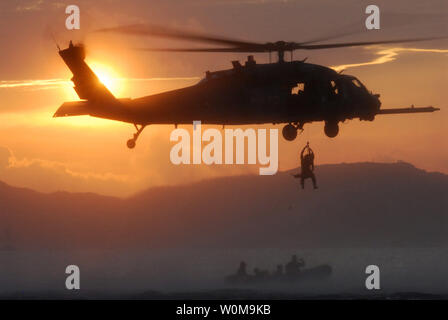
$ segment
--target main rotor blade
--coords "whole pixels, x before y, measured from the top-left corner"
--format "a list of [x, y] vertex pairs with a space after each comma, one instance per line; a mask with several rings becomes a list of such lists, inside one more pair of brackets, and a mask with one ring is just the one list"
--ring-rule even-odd
[[[358, 34], [365, 34], [370, 31], [364, 28], [364, 21], [361, 19], [357, 21], [340, 27], [336, 32], [325, 35], [318, 38], [314, 38], [299, 43], [304, 44], [312, 44], [318, 42], [326, 41], [351, 35]], [[407, 19], [406, 23], [396, 23], [391, 26], [393, 27], [402, 26], [410, 23], [414, 23], [417, 18], [422, 18], [423, 15], [425, 21], [438, 16], [440, 17], [444, 17], [440, 15], [426, 15], [420, 14], [416, 15], [412, 15], [406, 14]], [[399, 18], [404, 16], [404, 14], [395, 14], [393, 19], [389, 19], [393, 21]], [[390, 18], [391, 14], [384, 14], [386, 16]], [[390, 25], [386, 28], [390, 29]]]
[[187, 31], [180, 30], [153, 25], [143, 24], [135, 24], [133, 25], [129, 25], [100, 29], [95, 32], [121, 33], [120, 34], [147, 36], [152, 36], [182, 40], [196, 41], [206, 43], [221, 44], [236, 47], [258, 46], [264, 44], [245, 41], [229, 38]]
[[261, 44], [242, 46], [243, 47], [236, 46], [229, 48], [139, 48], [136, 50], [147, 51], [183, 52], [216, 52], [214, 53], [223, 52], [248, 53], [271, 52], [282, 51], [284, 52], [296, 50], [313, 50], [334, 48], [351, 47], [384, 44], [395, 44], [413, 42], [425, 41], [448, 38], [447, 35], [443, 37], [421, 38], [398, 40], [370, 41], [323, 44], [309, 45], [293, 42], [281, 42]]
[[302, 49], [305, 50], [313, 50], [335, 48], [385, 44], [394, 44], [424, 41], [447, 38], [447, 36], [442, 37], [422, 38], [404, 39], [376, 41], [347, 42], [323, 44], [310, 44], [351, 34], [356, 32], [334, 34], [334, 35], [311, 40], [303, 43], [297, 42], [289, 42], [281, 41], [265, 43], [258, 43], [193, 32], [180, 30], [153, 25], [143, 24], [135, 24], [97, 30], [96, 32], [106, 32], [146, 36], [153, 36], [206, 43], [210, 43], [230, 46], [230, 48], [141, 48], [137, 50], [146, 51], [186, 52], [227, 52], [244, 53], [271, 52], [284, 52]]
[[266, 50], [262, 47], [258, 48], [246, 47], [248, 48], [242, 47], [244, 48], [137, 48], [135, 49], [140, 51], [159, 52], [211, 52], [218, 53], [223, 52], [223, 53], [227, 52], [234, 53], [246, 53], [261, 52], [265, 52]]
[[433, 40], [440, 39], [447, 39], [447, 35], [442, 37], [420, 38], [397, 40], [373, 41], [356, 42], [338, 43], [325, 44], [309, 45], [304, 45], [297, 43], [291, 44], [291, 49], [294, 50], [300, 49], [311, 50], [321, 49], [336, 48], [347, 47], [364, 46], [368, 45], [387, 44], [395, 44], [411, 42], [416, 42]]
[[[363, 23], [359, 20], [358, 22], [349, 24], [344, 26], [345, 27], [339, 28], [342, 29], [336, 33], [334, 33], [330, 34], [316, 38], [311, 39], [300, 43], [304, 45], [309, 44], [330, 40], [347, 36], [367, 32], [365, 29], [359, 30], [357, 27]], [[341, 30], [350, 30], [352, 31], [343, 31]]]

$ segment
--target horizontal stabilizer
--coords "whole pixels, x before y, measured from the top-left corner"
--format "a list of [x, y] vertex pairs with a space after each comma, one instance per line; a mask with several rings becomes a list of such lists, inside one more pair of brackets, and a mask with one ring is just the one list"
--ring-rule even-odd
[[412, 107], [414, 106], [407, 108], [401, 108], [383, 109], [378, 111], [377, 114], [395, 114], [414, 113], [421, 113], [434, 112], [440, 110], [439, 108], [431, 107], [433, 106], [425, 107]]
[[85, 115], [89, 115], [89, 103], [86, 101], [73, 101], [71, 102], [66, 102], [61, 105], [56, 112], [53, 117], [59, 117], [74, 116]]

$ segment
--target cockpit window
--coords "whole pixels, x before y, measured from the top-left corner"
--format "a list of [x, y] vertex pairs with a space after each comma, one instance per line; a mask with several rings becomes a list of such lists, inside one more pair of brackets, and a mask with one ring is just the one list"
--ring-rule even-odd
[[360, 82], [359, 80], [355, 79], [354, 80], [353, 78], [352, 83], [359, 88], [363, 88], [363, 86]]
[[335, 81], [333, 80], [330, 81], [331, 87], [331, 88], [334, 94], [338, 95], [339, 93], [339, 89]]
[[291, 89], [291, 94], [296, 95], [303, 93], [304, 91], [305, 84], [303, 83], [297, 83], [297, 85]]

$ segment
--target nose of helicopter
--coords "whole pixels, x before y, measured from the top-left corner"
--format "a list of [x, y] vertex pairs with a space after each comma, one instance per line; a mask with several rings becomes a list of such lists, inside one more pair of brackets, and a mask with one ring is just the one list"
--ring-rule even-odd
[[381, 102], [379, 99], [380, 95], [376, 94], [370, 93], [370, 98], [368, 99], [368, 103], [366, 103], [366, 107], [365, 112], [359, 119], [373, 121], [375, 117], [375, 115], [379, 113], [381, 104]]
[[380, 98], [379, 100], [380, 94], [374, 94], [372, 95], [374, 99], [373, 98], [374, 106], [374, 107], [377, 112], [380, 108], [381, 104]]

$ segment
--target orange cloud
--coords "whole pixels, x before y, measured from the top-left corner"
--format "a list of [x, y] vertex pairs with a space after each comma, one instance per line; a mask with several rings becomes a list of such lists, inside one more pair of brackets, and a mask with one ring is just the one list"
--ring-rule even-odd
[[[403, 52], [419, 52], [442, 53], [448, 53], [448, 49], [433, 49], [411, 48], [403, 48], [400, 47], [396, 48], [392, 48], [382, 49], [375, 53], [380, 56], [370, 61], [360, 63], [346, 64], [335, 66], [331, 66], [331, 68], [338, 72], [345, 69], [362, 66], [370, 65], [374, 65], [381, 64], [393, 61], [397, 59], [399, 54]], [[377, 48], [376, 46], [374, 47], [367, 47], [367, 49]]]
[[[6, 80], [0, 81], [0, 88], [6, 88], [29, 87], [55, 87], [55, 88], [69, 85], [71, 86], [73, 85], [71, 81], [63, 79], [43, 79], [41, 80]], [[189, 81], [200, 80], [200, 77], [168, 77], [164, 78], [156, 77], [154, 78], [114, 78], [114, 80], [126, 82], [135, 82], [158, 81]]]
[[9, 88], [26, 87], [47, 86], [57, 86], [70, 84], [71, 82], [67, 80], [61, 79], [47, 79], [45, 80], [24, 80], [4, 81], [0, 81], [0, 88]]
[[53, 169], [61, 171], [70, 176], [85, 179], [94, 179], [106, 181], [107, 180], [114, 180], [120, 182], [127, 182], [131, 179], [126, 175], [119, 175], [111, 173], [100, 174], [89, 172], [79, 172], [69, 169], [67, 165], [61, 162], [45, 160], [41, 159], [26, 159], [28, 158], [19, 159], [14, 155], [13, 151], [8, 148], [6, 148], [9, 152], [8, 164], [5, 169], [15, 168], [13, 169], [32, 167], [30, 166], [36, 165], [42, 168]]

